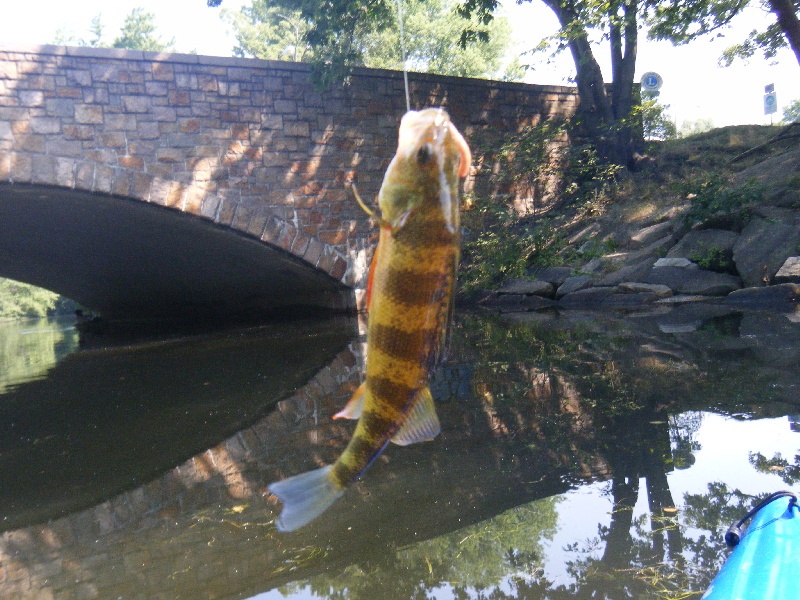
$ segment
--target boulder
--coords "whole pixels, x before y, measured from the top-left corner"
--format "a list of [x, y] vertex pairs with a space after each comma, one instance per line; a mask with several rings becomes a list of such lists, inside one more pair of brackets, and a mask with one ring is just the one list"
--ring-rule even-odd
[[672, 232], [673, 227], [671, 221], [666, 221], [642, 228], [632, 234], [630, 239], [632, 247], [638, 247], [647, 245], [662, 238]]
[[789, 256], [774, 277], [774, 283], [800, 283], [800, 256]]
[[664, 285], [635, 282], [624, 282], [617, 285], [617, 288], [620, 292], [628, 294], [647, 293], [655, 295], [655, 299], [662, 299], [673, 295], [672, 291], [668, 286]]
[[770, 207], [760, 207], [740, 235], [733, 248], [733, 259], [746, 287], [762, 286], [773, 282], [775, 276], [788, 257], [795, 255], [800, 244], [800, 213], [793, 210]]
[[607, 296], [602, 299], [600, 305], [601, 308], [621, 309], [632, 308], [637, 308], [653, 302], [658, 299], [657, 295], [651, 292], [637, 292], [635, 293], [614, 293]]
[[499, 294], [510, 294], [533, 295], [552, 298], [555, 293], [555, 286], [551, 283], [545, 281], [520, 278], [509, 281], [496, 291]]
[[795, 368], [800, 362], [800, 327], [779, 315], [772, 313], [758, 311], [760, 312], [749, 312], [744, 315], [739, 329], [741, 338], [746, 340], [754, 354], [763, 362], [772, 366], [779, 367]]
[[648, 273], [652, 267], [654, 258], [650, 257], [635, 263], [627, 265], [619, 269], [601, 277], [597, 281], [598, 286], [615, 286], [623, 282], [630, 281], [638, 281]]
[[674, 268], [697, 269], [698, 266], [687, 258], [683, 257], [671, 257], [669, 258], [660, 258], [653, 263], [653, 268], [660, 268], [669, 267]]
[[800, 302], [800, 284], [786, 283], [772, 286], [744, 288], [731, 293], [726, 298], [723, 303], [741, 308], [774, 310], [783, 311], [796, 311]]
[[557, 287], [564, 283], [564, 281], [573, 275], [574, 268], [568, 267], [549, 267], [537, 272], [532, 273], [536, 278], [536, 279], [550, 283]]
[[679, 294], [657, 300], [656, 304], [676, 306], [679, 305], [702, 303], [706, 304], [711, 303], [719, 303], [723, 298], [719, 296], [707, 296], [695, 295]]
[[666, 266], [659, 268], [654, 268], [642, 279], [646, 283], [665, 285], [678, 294], [709, 296], [723, 296], [742, 287], [740, 277], [705, 270]]
[[556, 299], [559, 299], [565, 295], [583, 289], [590, 287], [594, 281], [592, 277], [585, 275], [580, 275], [567, 278], [558, 288], [556, 292]]
[[513, 312], [533, 310], [537, 310], [550, 307], [554, 305], [554, 301], [540, 296], [520, 294], [495, 294], [485, 299], [481, 302], [482, 305], [500, 312]]
[[734, 245], [740, 234], [732, 231], [717, 229], [707, 229], [688, 232], [682, 239], [667, 252], [666, 258], [676, 258], [681, 257], [696, 260], [694, 257], [705, 256], [713, 249], [717, 249], [729, 257], [732, 255]]
[[607, 297], [614, 293], [615, 287], [604, 286], [606, 287], [594, 287], [583, 289], [567, 294], [560, 298], [558, 305], [564, 308], [581, 308], [596, 309], [600, 308], [603, 300]]

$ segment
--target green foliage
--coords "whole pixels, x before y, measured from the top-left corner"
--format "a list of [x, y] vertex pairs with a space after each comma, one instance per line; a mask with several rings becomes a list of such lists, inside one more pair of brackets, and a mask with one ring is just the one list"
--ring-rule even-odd
[[[699, 37], [726, 28], [747, 6], [752, 4], [750, 0], [698, 0], [690, 2], [658, 2], [654, 4], [648, 16], [649, 29], [648, 38], [660, 40], [669, 40], [676, 44], [685, 44]], [[773, 22], [764, 31], [752, 30], [746, 39], [727, 48], [720, 59], [720, 65], [729, 66], [737, 58], [749, 58], [760, 50], [766, 59], [774, 58], [780, 48], [788, 47], [787, 32], [783, 30], [779, 22]], [[770, 10], [774, 11], [774, 5], [770, 2]], [[797, 3], [794, 1], [794, 10], [797, 11]], [[787, 21], [787, 27], [793, 27]]]
[[800, 122], [800, 99], [795, 99], [788, 105], [783, 108], [783, 116], [782, 123], [788, 124], [796, 122]]
[[282, 9], [268, 4], [267, 0], [253, 0], [250, 6], [242, 6], [238, 13], [224, 8], [220, 16], [231, 24], [238, 44], [233, 50], [234, 56], [250, 56], [262, 59], [275, 60], [303, 61], [311, 59], [311, 50], [304, 38], [310, 27], [310, 23], [302, 17], [301, 11]]
[[0, 321], [21, 319], [40, 318], [57, 314], [64, 314], [74, 310], [74, 306], [65, 306], [59, 295], [44, 289], [12, 280], [0, 278]]
[[[504, 76], [501, 70], [502, 60], [511, 42], [511, 27], [506, 18], [493, 19], [487, 27], [487, 37], [462, 47], [457, 42], [461, 33], [466, 27], [478, 25], [476, 19], [468, 20], [459, 15], [454, 0], [403, 0], [403, 25], [408, 68], [413, 71], [465, 77], [479, 77], [500, 78]], [[378, 32], [370, 32], [363, 38], [364, 64], [369, 67], [399, 70], [403, 68], [398, 22], [395, 14], [390, 26]]]
[[73, 45], [92, 47], [109, 47], [148, 51], [164, 51], [173, 50], [175, 43], [174, 39], [163, 43], [155, 33], [155, 14], [147, 12], [142, 8], [134, 8], [126, 16], [119, 35], [110, 43], [103, 40], [103, 27], [101, 13], [93, 17], [89, 28], [90, 38], [86, 39], [60, 28], [56, 31], [53, 43], [60, 45]]
[[640, 106], [636, 107], [634, 115], [639, 117], [642, 123], [644, 136], [645, 140], [659, 140], [661, 141], [675, 138], [677, 134], [676, 126], [672, 119], [666, 112], [670, 105], [661, 105], [655, 97], [644, 97]]
[[120, 34], [112, 43], [111, 47], [147, 51], [160, 51], [171, 50], [175, 44], [174, 38], [167, 42], [162, 42], [159, 37], [155, 35], [155, 14], [147, 12], [142, 8], [133, 8], [125, 18]]
[[0, 323], [0, 386], [0, 394], [4, 393], [11, 386], [41, 377], [58, 362], [60, 358], [77, 349], [79, 340], [75, 329], [55, 326], [53, 321], [41, 319], [35, 322]]
[[462, 216], [462, 227], [465, 233], [462, 242], [462, 258], [460, 266], [459, 280], [461, 291], [468, 295], [483, 289], [489, 289], [499, 284], [505, 279], [523, 276], [526, 267], [530, 244], [530, 240], [523, 230], [520, 217], [505, 203], [482, 196], [472, 196], [465, 199], [465, 209]]
[[785, 484], [789, 486], [795, 486], [800, 480], [800, 453], [796, 454], [792, 464], [779, 453], [775, 454], [771, 459], [766, 458], [762, 453], [749, 453], [749, 461], [756, 470], [761, 473], [778, 475]]
[[[236, 55], [262, 58], [307, 61], [329, 72], [324, 78], [332, 81], [338, 78], [333, 73], [347, 73], [352, 66], [362, 65], [375, 68], [403, 69], [403, 61], [396, 7], [392, 1], [371, 3], [372, 12], [360, 10], [349, 17], [341, 15], [335, 19], [327, 11], [331, 8], [293, 0], [272, 1], [252, 0], [251, 6], [242, 7], [238, 12], [224, 11], [221, 16], [232, 24], [238, 44], [233, 50]], [[404, 40], [409, 70], [467, 77], [502, 77], [501, 62], [511, 41], [511, 28], [506, 19], [496, 19], [487, 27], [488, 39], [462, 47], [456, 43], [462, 31], [470, 22], [457, 14], [455, 0], [404, 0], [403, 5]], [[332, 35], [327, 29], [341, 22], [343, 17], [350, 19], [347, 27]], [[520, 77], [521, 67], [513, 62], [510, 70], [505, 71], [508, 77]], [[354, 2], [339, 2], [343, 9]]]
[[624, 168], [620, 165], [609, 162], [602, 157], [598, 151], [596, 145], [590, 142], [570, 144], [567, 156], [567, 165], [563, 173], [564, 181], [563, 199], [566, 202], [579, 204], [585, 214], [598, 214], [613, 196], [617, 180]]
[[691, 261], [697, 264], [701, 269], [723, 273], [728, 273], [732, 274], [736, 273], [736, 268], [732, 256], [732, 252], [724, 250], [716, 246], [712, 246], [701, 252], [691, 253], [688, 257]]
[[772, 23], [764, 31], [752, 30], [744, 41], [735, 44], [725, 49], [719, 61], [722, 66], [730, 66], [737, 58], [742, 59], [748, 59], [761, 50], [765, 59], [770, 59], [774, 58], [780, 49], [787, 47], [786, 40], [778, 23]]
[[747, 216], [744, 210], [750, 205], [763, 201], [763, 187], [753, 182], [749, 182], [741, 186], [730, 188], [722, 175], [712, 173], [689, 179], [678, 186], [681, 194], [691, 200], [691, 207], [687, 215], [688, 224], [705, 223], [713, 219], [727, 221], [733, 221], [740, 226]]
[[476, 159], [483, 164], [488, 177], [487, 189], [466, 198], [462, 220], [465, 235], [462, 246], [461, 290], [467, 294], [482, 289], [488, 289], [509, 278], [522, 276], [530, 263], [549, 264], [565, 243], [546, 219], [536, 219], [535, 212], [515, 210], [511, 204], [516, 197], [535, 198], [543, 194], [549, 181], [558, 174], [557, 167], [561, 151], [553, 148], [553, 142], [563, 137], [563, 124], [546, 123], [536, 127], [524, 127], [519, 133], [507, 136], [499, 136], [491, 130], [484, 131], [471, 140]]
[[715, 128], [712, 119], [698, 119], [696, 120], [687, 120], [682, 123], [680, 129], [677, 133], [677, 137], [681, 138], [685, 138], [707, 132]]

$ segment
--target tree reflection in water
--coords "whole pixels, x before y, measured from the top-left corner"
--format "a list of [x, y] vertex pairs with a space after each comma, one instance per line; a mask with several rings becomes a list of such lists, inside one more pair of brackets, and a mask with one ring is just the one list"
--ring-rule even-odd
[[[727, 555], [721, 533], [757, 501], [756, 495], [799, 483], [800, 459], [786, 416], [800, 413], [796, 396], [800, 375], [787, 361], [777, 366], [766, 344], [743, 352], [755, 332], [775, 322], [758, 315], [731, 318], [693, 332], [663, 333], [659, 314], [622, 318], [574, 313], [547, 315], [533, 313], [506, 317], [462, 315], [456, 323], [449, 359], [437, 373], [432, 386], [444, 430], [434, 442], [390, 449], [338, 507], [313, 525], [289, 535], [278, 534], [272, 523], [280, 507], [265, 491], [267, 483], [338, 455], [353, 429], [330, 420], [360, 379], [361, 341], [353, 344], [296, 393], [297, 398], [222, 444], [179, 465], [165, 464], [165, 476], [100, 505], [52, 522], [6, 532], [0, 538], [0, 596], [47, 597], [54, 589], [63, 598], [114, 597], [244, 597], [262, 592], [273, 598], [434, 599], [680, 599], [700, 596]], [[226, 413], [239, 414], [247, 397], [261, 403], [264, 387], [262, 351], [274, 355], [275, 342], [255, 337], [246, 346], [240, 338], [215, 356], [203, 347], [181, 349], [180, 363], [201, 364], [196, 377], [184, 368], [165, 369], [170, 383], [180, 376], [202, 384], [207, 366], [218, 379], [208, 399], [227, 389]], [[139, 397], [150, 388], [156, 405], [163, 405], [162, 354], [125, 380], [126, 397]], [[35, 395], [19, 410], [26, 414], [44, 398], [62, 393], [56, 368], [41, 383], [53, 393]], [[119, 366], [109, 371], [108, 389], [118, 390]], [[768, 437], [779, 427], [791, 437], [776, 445]], [[735, 429], [739, 437], [732, 453], [727, 434]], [[159, 441], [164, 433], [142, 426]], [[293, 371], [279, 363], [275, 372]]]
[[[469, 376], [473, 399], [480, 401], [493, 429], [512, 439], [521, 423], [537, 428], [547, 442], [536, 450], [558, 456], [570, 465], [570, 475], [586, 482], [588, 464], [606, 463], [606, 470], [594, 468], [590, 477], [610, 480], [604, 486], [612, 506], [609, 524], [598, 524], [596, 535], [563, 547], [569, 582], [548, 580], [544, 567], [544, 545], [559, 530], [559, 495], [535, 501], [455, 532], [391, 552], [373, 561], [363, 561], [334, 576], [321, 575], [283, 589], [287, 594], [308, 587], [321, 597], [362, 599], [391, 597], [405, 598], [451, 597], [458, 599], [562, 598], [673, 599], [700, 597], [728, 555], [721, 533], [772, 489], [759, 496], [748, 495], [721, 482], [708, 482], [706, 493], [673, 497], [667, 475], [693, 466], [701, 446], [697, 438], [707, 408], [741, 415], [741, 405], [757, 397], [766, 376], [755, 364], [718, 364], [690, 345], [675, 344], [674, 340], [649, 338], [618, 324], [594, 331], [591, 324], [559, 323], [558, 319], [546, 319], [543, 324], [501, 325], [489, 319], [466, 319], [456, 333], [454, 363], [470, 366], [456, 371]], [[761, 472], [779, 474], [788, 486], [798, 482], [800, 453], [793, 466], [779, 455], [771, 459], [751, 452], [750, 464]], [[639, 496], [646, 498], [646, 513], [634, 516]], [[751, 414], [767, 408], [750, 405]]]

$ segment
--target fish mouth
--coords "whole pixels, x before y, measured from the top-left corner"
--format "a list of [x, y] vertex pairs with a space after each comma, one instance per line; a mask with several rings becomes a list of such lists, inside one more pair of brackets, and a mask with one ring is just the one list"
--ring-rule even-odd
[[426, 143], [431, 144], [434, 154], [438, 157], [440, 168], [444, 163], [447, 141], [452, 140], [459, 154], [458, 177], [464, 177], [468, 175], [471, 164], [471, 153], [467, 144], [463, 137], [451, 121], [446, 111], [442, 107], [407, 112], [402, 118], [399, 131], [398, 153], [403, 155], [408, 160]]

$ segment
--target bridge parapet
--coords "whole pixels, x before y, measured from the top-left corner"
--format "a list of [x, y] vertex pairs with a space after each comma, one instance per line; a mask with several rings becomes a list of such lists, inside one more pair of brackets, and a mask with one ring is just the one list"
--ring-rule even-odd
[[[397, 124], [405, 109], [402, 74], [389, 71], [361, 69], [353, 75], [350, 86], [318, 91], [309, 83], [309, 70], [306, 64], [243, 59], [57, 46], [0, 47], [0, 181], [55, 186], [136, 199], [199, 216], [281, 248], [356, 290], [363, 288], [374, 234], [368, 218], [360, 211], [345, 185], [356, 180], [364, 197], [375, 195], [396, 145]], [[520, 125], [574, 112], [577, 100], [573, 89], [412, 74], [412, 106], [444, 105], [467, 135], [480, 128], [516, 130]]]

